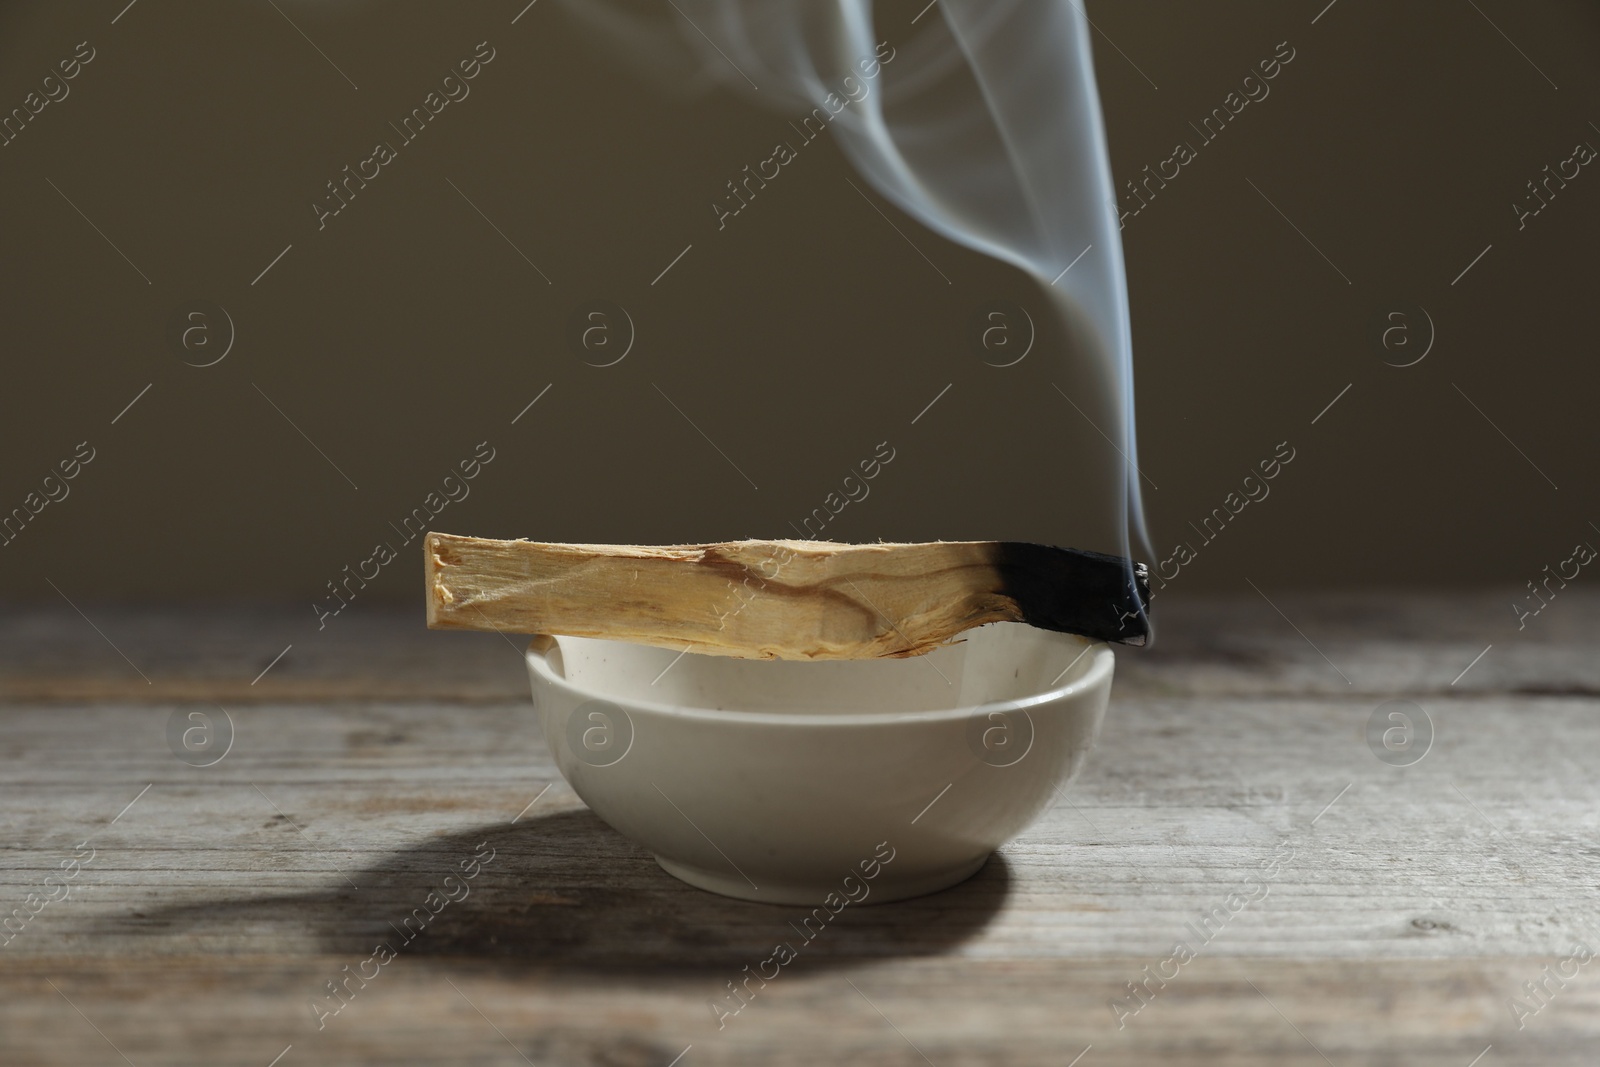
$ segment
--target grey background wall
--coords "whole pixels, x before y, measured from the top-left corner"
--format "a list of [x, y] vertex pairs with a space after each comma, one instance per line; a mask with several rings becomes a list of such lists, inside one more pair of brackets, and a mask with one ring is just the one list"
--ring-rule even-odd
[[[895, 459], [826, 532], [837, 540], [1020, 537], [1107, 547], [1080, 469], [1105, 463], [1108, 447], [1050, 384], [1071, 381], [1061, 340], [1027, 278], [930, 233], [869, 192], [824, 137], [721, 231], [710, 205], [743, 166], [766, 157], [786, 120], [734, 91], [661, 81], [558, 4], [95, 2], [13, 2], [0, 9], [0, 111], [19, 107], [85, 41], [94, 57], [0, 149], [1, 511], [63, 491], [0, 546], [0, 596], [91, 600], [267, 597], [309, 606], [381, 541], [485, 441], [494, 457], [433, 522], [455, 532], [561, 540], [672, 541], [784, 535], [885, 440]], [[1286, 41], [1294, 60], [1124, 226], [1133, 310], [1140, 443], [1156, 562], [1190, 545], [1172, 589], [1525, 582], [1597, 533], [1592, 321], [1600, 176], [1582, 165], [1535, 216], [1528, 184], [1600, 140], [1600, 9], [1582, 2], [1092, 3], [1100, 83], [1118, 182], [1141, 178]], [[484, 41], [494, 54], [470, 87], [321, 229], [312, 203]], [[974, 320], [999, 303], [1036, 309], [1038, 354], [1004, 369], [975, 342]], [[571, 343], [572, 320], [598, 298], [627, 311], [637, 343], [616, 366]], [[1193, 528], [1283, 442], [1295, 451], [1265, 500], [1249, 505], [1209, 544]], [[362, 592], [372, 599], [418, 596], [413, 545]], [[903, 42], [938, 13], [898, 1], [879, 8], [879, 37]], [[175, 344], [173, 321], [200, 307], [212, 348]], [[83, 443], [93, 457], [70, 482], [44, 482]]]

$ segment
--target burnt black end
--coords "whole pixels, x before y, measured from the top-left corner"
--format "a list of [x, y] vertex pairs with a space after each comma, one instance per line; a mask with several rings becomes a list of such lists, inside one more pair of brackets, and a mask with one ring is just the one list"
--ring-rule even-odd
[[1015, 601], [1026, 623], [1040, 628], [1124, 644], [1144, 645], [1149, 635], [1148, 610], [1150, 599], [1147, 567], [1118, 556], [1021, 542], [998, 542], [995, 563], [1001, 578], [1003, 592]]

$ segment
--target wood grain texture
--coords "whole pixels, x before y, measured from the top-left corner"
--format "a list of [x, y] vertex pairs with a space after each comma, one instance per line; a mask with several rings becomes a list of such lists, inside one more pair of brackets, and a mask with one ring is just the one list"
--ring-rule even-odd
[[1018, 622], [1105, 640], [1145, 643], [1146, 570], [1117, 557], [1023, 543], [959, 542], [844, 544], [813, 541], [747, 541], [673, 546], [557, 544], [428, 533], [423, 548], [427, 617], [429, 628], [609, 638], [727, 657], [799, 660], [870, 659], [922, 655], [955, 639], [968, 629], [994, 622]]
[[[709, 1005], [793, 932], [801, 910], [723, 900], [681, 885], [590, 814], [559, 778], [534, 721], [520, 659], [497, 635], [428, 635], [416, 616], [349, 616], [319, 636], [296, 638], [294, 616], [264, 611], [193, 618], [85, 608], [150, 679], [149, 685], [78, 616], [47, 612], [0, 616], [0, 771], [0, 911], [11, 913], [87, 839], [94, 851], [65, 899], [43, 906], [0, 950], [0, 1044], [9, 1063], [225, 1064], [313, 1063], [616, 1064], [706, 1064], [1070, 1064], [1143, 1064], [1470, 1064], [1547, 1064], [1591, 1064], [1600, 1025], [1600, 960], [1586, 964], [1541, 1006], [1523, 988], [1570, 956], [1575, 939], [1600, 949], [1600, 786], [1587, 755], [1600, 748], [1594, 655], [1600, 603], [1574, 596], [1541, 632], [1497, 636], [1497, 598], [1311, 599], [1273, 596], [1304, 637], [1259, 599], [1163, 605], [1156, 647], [1120, 653], [1112, 710], [1086, 770], [1051, 809], [967, 884], [917, 901], [847, 910], [720, 1030]], [[486, 846], [494, 860], [319, 1031], [311, 1004], [422, 903], [444, 876]], [[1432, 718], [1434, 747], [1403, 769], [1378, 761], [1365, 740], [1372, 709], [1387, 699], [1413, 700]], [[167, 721], [223, 705], [233, 721], [234, 747], [214, 767], [188, 767], [168, 750]], [[1133, 1015], [1127, 985], [1166, 968], [1180, 939], [1196, 951]], [[1270, 856], [1287, 857], [1260, 897], [1233, 913], [1226, 904]], [[248, 682], [292, 638], [296, 648], [253, 687]], [[1452, 687], [1449, 682], [1489, 643], [1491, 651]], [[1511, 1000], [1540, 1009], [1518, 1019]]]

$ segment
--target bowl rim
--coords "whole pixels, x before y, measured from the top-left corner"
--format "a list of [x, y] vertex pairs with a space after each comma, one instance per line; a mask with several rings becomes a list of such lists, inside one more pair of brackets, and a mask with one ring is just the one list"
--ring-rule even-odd
[[1114, 665], [1114, 653], [1106, 642], [1067, 634], [1087, 643], [1078, 658], [1093, 652], [1090, 663], [1079, 677], [1028, 696], [952, 708], [894, 712], [826, 714], [715, 709], [631, 698], [621, 699], [575, 684], [555, 672], [548, 661], [548, 653], [557, 646], [560, 634], [553, 641], [547, 636], [535, 636], [524, 655], [531, 673], [543, 683], [584, 700], [600, 700], [623, 709], [657, 714], [668, 718], [729, 723], [804, 725], [813, 727], [876, 726], [962, 720], [998, 712], [1024, 711], [1075, 698], [1093, 690], [1108, 686]]

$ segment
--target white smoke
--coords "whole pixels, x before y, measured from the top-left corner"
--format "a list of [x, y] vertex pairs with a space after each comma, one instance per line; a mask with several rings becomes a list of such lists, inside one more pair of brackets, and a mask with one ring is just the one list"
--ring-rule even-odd
[[[1130, 533], [1148, 551], [1137, 470], [1128, 297], [1107, 146], [1092, 63], [1087, 16], [1074, 0], [941, 0], [923, 14], [909, 41], [892, 41], [893, 61], [868, 67], [882, 38], [874, 29], [872, 0], [671, 0], [652, 24], [596, 0], [573, 0], [572, 7], [615, 31], [676, 33], [698, 53], [701, 71], [769, 106], [801, 111], [822, 108], [845, 155], [877, 191], [934, 231], [1030, 273], [1056, 305], [1073, 341], [1074, 357], [1091, 363], [1114, 424], [1099, 427], [1118, 447], [1122, 552], [1131, 558]], [[877, 74], [877, 87], [853, 99], [867, 69]]]

